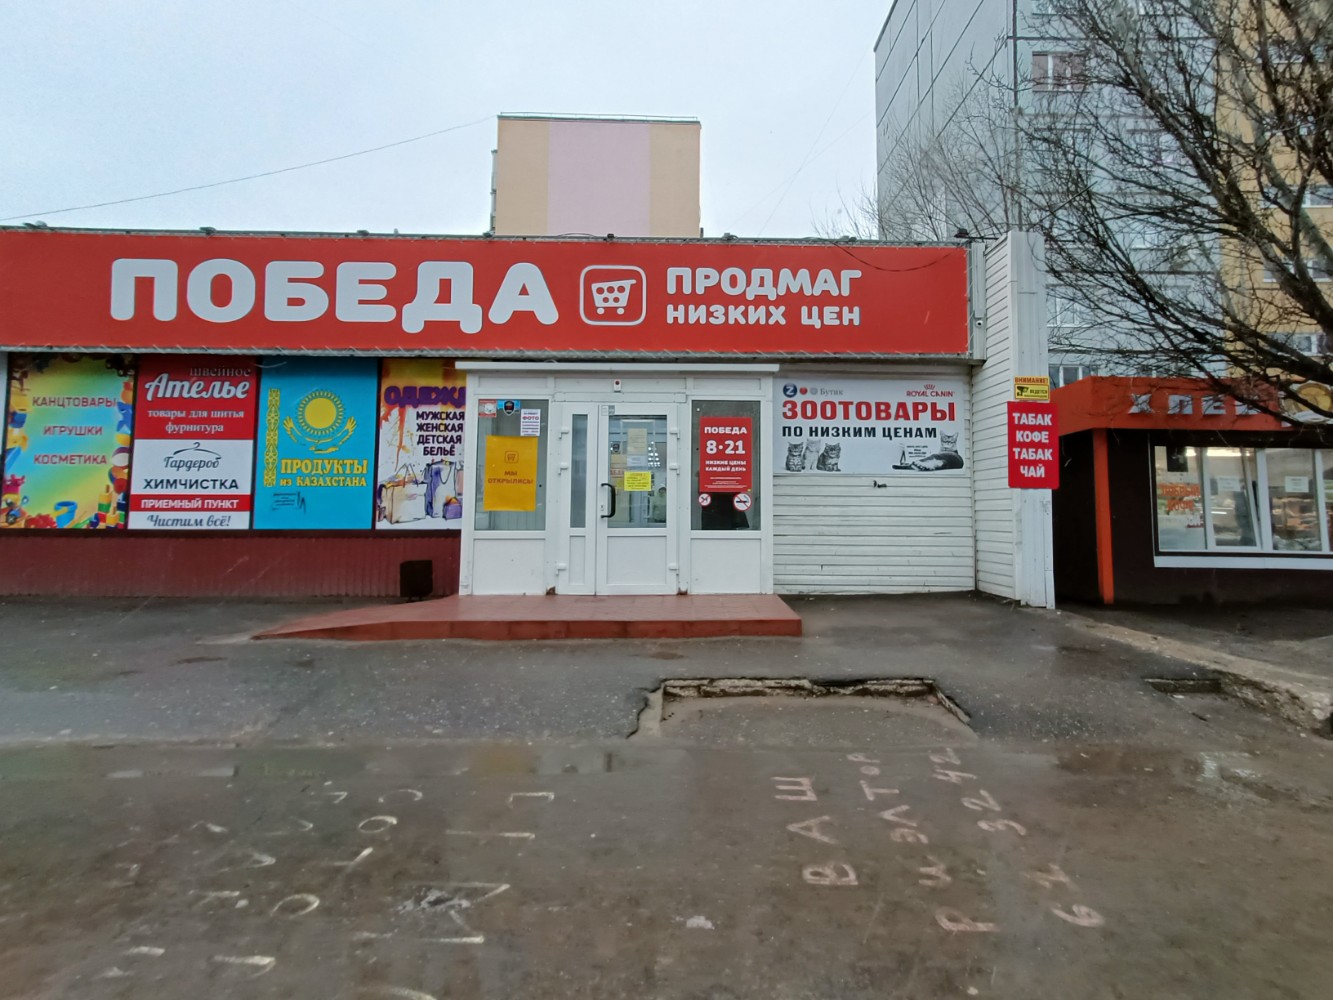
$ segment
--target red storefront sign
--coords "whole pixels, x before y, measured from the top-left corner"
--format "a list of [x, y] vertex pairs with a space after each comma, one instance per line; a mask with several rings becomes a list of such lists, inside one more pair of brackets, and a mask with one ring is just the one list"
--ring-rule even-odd
[[700, 418], [699, 438], [700, 450], [699, 489], [705, 493], [739, 493], [750, 490], [752, 486], [753, 450], [752, 417], [725, 417], [707, 416]]
[[1057, 489], [1059, 484], [1059, 448], [1056, 422], [1055, 407], [1048, 403], [1022, 402], [1008, 402], [1008, 483], [1011, 488], [1040, 489]]
[[596, 241], [212, 234], [37, 231], [0, 229], [0, 316], [4, 317], [4, 347], [114, 351], [194, 350], [212, 352], [356, 351], [460, 356], [593, 354], [609, 352], [677, 357], [696, 355], [959, 355], [968, 352], [966, 254], [962, 247], [899, 247], [859, 244]]

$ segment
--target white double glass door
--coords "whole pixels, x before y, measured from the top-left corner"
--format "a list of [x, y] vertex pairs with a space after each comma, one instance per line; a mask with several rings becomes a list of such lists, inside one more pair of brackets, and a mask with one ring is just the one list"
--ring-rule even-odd
[[560, 432], [561, 512], [556, 570], [556, 592], [571, 594], [676, 594], [679, 588], [679, 505], [680, 403], [671, 402], [638, 402], [628, 398], [614, 402], [562, 402]]

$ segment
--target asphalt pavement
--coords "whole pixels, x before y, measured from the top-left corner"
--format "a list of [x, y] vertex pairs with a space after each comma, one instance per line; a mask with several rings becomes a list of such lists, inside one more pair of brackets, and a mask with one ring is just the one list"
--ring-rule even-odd
[[[1078, 615], [1024, 610], [975, 596], [794, 600], [807, 625], [802, 639], [542, 643], [249, 641], [259, 628], [332, 606], [298, 603], [8, 601], [0, 606], [0, 793], [0, 998], [447, 998], [579, 998], [1311, 997], [1325, 994], [1333, 882], [1333, 741], [1210, 689], [1207, 665], [1105, 638]], [[664, 680], [696, 677], [811, 678], [834, 690], [865, 678], [927, 679], [912, 697], [662, 699]], [[1200, 694], [1163, 693], [1146, 682], [1164, 677]]]

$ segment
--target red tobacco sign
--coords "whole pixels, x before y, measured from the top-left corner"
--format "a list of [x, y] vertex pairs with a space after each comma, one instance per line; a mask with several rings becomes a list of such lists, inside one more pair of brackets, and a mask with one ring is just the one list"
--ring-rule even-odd
[[1059, 485], [1059, 447], [1054, 406], [1048, 403], [1026, 402], [1008, 402], [1008, 483], [1011, 488], [1038, 489], [1056, 489]]
[[453, 238], [40, 231], [0, 229], [0, 316], [4, 317], [3, 347], [144, 351], [259, 352], [342, 351], [459, 356], [624, 353], [677, 357], [695, 355], [962, 355], [968, 351], [966, 252], [962, 247], [900, 247], [869, 244], [698, 242]]

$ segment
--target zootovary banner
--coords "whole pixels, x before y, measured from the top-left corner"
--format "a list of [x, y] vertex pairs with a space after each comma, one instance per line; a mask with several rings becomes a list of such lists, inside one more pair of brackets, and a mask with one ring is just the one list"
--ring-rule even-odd
[[962, 379], [918, 378], [853, 379], [831, 378], [804, 379], [783, 382], [775, 396], [775, 459], [777, 472], [874, 475], [913, 475], [961, 470], [966, 466], [963, 432], [966, 424], [967, 386]]

